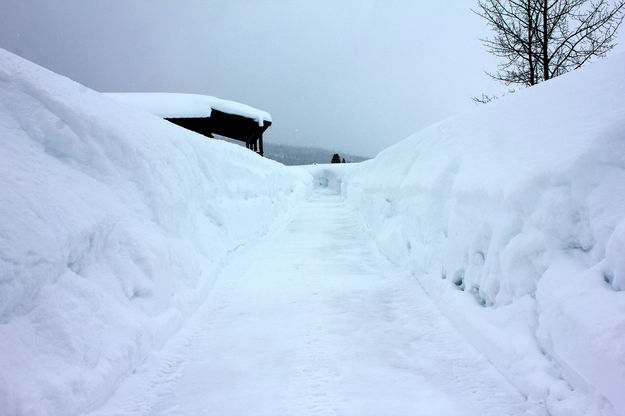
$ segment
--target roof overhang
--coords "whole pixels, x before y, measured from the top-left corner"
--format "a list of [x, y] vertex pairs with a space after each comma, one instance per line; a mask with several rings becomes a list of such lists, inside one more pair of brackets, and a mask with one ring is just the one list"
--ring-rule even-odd
[[272, 123], [271, 114], [244, 104], [205, 95], [168, 93], [105, 93], [110, 97], [119, 102], [135, 107], [140, 108], [180, 126], [209, 137], [216, 134], [247, 143], [252, 143], [257, 140]]

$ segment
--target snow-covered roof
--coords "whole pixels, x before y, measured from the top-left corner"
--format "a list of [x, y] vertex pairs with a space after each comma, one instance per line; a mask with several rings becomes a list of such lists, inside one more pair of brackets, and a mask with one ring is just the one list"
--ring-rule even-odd
[[272, 122], [271, 114], [241, 103], [205, 95], [193, 94], [171, 93], [104, 93], [108, 96], [118, 101], [137, 107], [141, 108], [157, 116], [165, 118], [185, 118], [210, 117], [212, 110], [216, 110], [225, 113], [238, 115], [258, 121], [259, 125], [263, 126], [265, 121]]

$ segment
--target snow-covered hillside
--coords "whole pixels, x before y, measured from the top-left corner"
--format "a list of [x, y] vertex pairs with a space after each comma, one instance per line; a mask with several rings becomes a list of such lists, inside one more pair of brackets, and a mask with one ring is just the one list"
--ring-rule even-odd
[[[316, 169], [317, 177], [337, 176], [342, 182], [343, 195], [363, 213], [381, 248], [392, 260], [413, 270], [416, 277], [461, 331], [530, 399], [545, 401], [552, 414], [590, 414], [610, 408], [602, 397], [607, 398], [618, 414], [625, 413], [625, 214], [625, 55], [619, 55], [429, 127], [381, 153], [373, 160], [348, 167]], [[595, 398], [583, 403], [569, 401], [571, 387]], [[557, 382], [561, 374], [571, 386]]]
[[234, 145], [204, 138], [146, 113], [119, 104], [83, 86], [48, 71], [0, 49], [0, 415], [71, 415], [103, 402], [150, 350], [163, 344], [203, 300], [228, 253], [268, 231], [277, 219], [305, 193], [309, 177]]

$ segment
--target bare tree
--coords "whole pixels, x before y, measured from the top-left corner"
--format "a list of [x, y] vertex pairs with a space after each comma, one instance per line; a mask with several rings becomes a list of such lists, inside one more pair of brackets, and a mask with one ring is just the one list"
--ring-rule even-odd
[[491, 53], [503, 59], [496, 73], [489, 73], [490, 77], [508, 84], [532, 85], [580, 67], [594, 57], [602, 57], [615, 46], [614, 40], [618, 28], [623, 20], [625, 8], [625, 0], [478, 0], [478, 9], [473, 11], [485, 19], [496, 34], [490, 39], [481, 39]]
[[472, 97], [472, 101], [477, 104], [485, 104], [498, 99], [509, 94], [513, 94], [517, 91], [513, 89], [509, 89], [508, 91], [503, 93], [501, 96], [495, 95], [490, 96], [483, 93], [482, 92], [481, 97]]

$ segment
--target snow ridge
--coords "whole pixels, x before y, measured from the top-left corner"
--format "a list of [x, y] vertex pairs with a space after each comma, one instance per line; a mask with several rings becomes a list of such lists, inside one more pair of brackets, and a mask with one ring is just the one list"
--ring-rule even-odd
[[105, 401], [123, 378], [172, 335], [203, 300], [229, 251], [265, 232], [306, 192], [309, 177], [234, 145], [204, 138], [142, 111], [123, 106], [105, 96], [0, 49], [0, 283], [0, 415], [73, 415]]
[[[375, 159], [336, 172], [348, 203], [361, 209], [382, 250], [394, 261], [412, 269], [424, 287], [461, 331], [507, 375], [531, 399], [545, 402], [551, 414], [610, 414], [611, 405], [618, 414], [625, 414], [625, 291], [625, 117], [625, 79], [622, 75], [625, 55], [619, 55], [431, 126], [379, 154]], [[578, 392], [587, 391], [587, 399], [571, 399]], [[570, 386], [555, 381], [564, 373]], [[554, 369], [542, 351], [558, 364]], [[535, 376], [539, 367], [543, 376]]]

